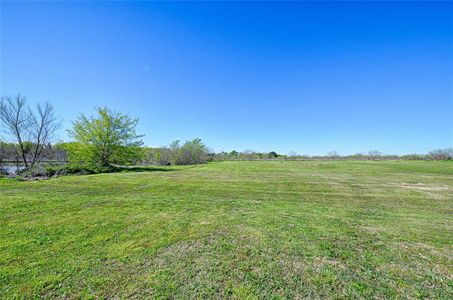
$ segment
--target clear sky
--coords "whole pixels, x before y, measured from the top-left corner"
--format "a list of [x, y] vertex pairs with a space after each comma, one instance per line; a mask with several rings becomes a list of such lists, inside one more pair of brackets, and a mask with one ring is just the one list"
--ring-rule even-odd
[[[51, 102], [66, 129], [79, 113], [91, 114], [95, 106], [107, 106], [140, 119], [138, 131], [145, 134], [145, 143], [154, 146], [165, 145], [176, 139], [182, 140], [199, 137], [213, 150], [241, 150], [276, 151], [280, 153], [323, 154], [333, 149], [346, 154], [376, 149], [386, 153], [425, 152], [433, 148], [453, 147], [453, 3], [364, 2], [334, 3], [237, 3], [63, 2], [1, 2], [1, 46], [1, 95], [26, 94], [30, 102], [45, 101]], [[67, 139], [62, 129], [59, 137]]]

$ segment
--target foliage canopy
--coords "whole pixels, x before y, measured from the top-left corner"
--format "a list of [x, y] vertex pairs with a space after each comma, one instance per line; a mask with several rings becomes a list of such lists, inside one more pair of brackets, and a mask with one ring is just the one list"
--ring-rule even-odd
[[115, 112], [106, 107], [96, 108], [97, 113], [97, 117], [88, 117], [82, 114], [77, 120], [73, 122], [73, 129], [69, 130], [69, 134], [77, 143], [69, 145], [68, 150], [70, 152], [69, 156], [71, 160], [79, 160], [91, 162], [103, 166], [110, 166], [113, 164], [133, 164], [142, 158], [142, 135], [137, 134], [135, 129], [139, 119], [134, 119], [125, 114]]

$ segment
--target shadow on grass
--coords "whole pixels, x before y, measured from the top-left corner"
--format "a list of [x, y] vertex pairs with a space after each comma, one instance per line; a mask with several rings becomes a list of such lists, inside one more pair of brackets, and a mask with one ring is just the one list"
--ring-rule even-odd
[[164, 172], [173, 171], [177, 171], [179, 170], [174, 168], [168, 167], [148, 166], [141, 167], [137, 166], [130, 167], [124, 166], [120, 166], [122, 167], [116, 167], [111, 171], [114, 172], [154, 172], [158, 171], [159, 172], [163, 171]]

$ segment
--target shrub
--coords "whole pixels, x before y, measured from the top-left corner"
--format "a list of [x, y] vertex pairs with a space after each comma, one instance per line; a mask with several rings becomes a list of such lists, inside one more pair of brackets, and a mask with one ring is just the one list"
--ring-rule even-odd
[[172, 153], [174, 164], [180, 165], [201, 164], [207, 162], [208, 155], [208, 151], [206, 146], [205, 146], [200, 138], [195, 138], [195, 139], [187, 141], [181, 146], [179, 146], [179, 141], [174, 141], [170, 147]]
[[80, 175], [97, 174], [102, 173], [117, 172], [123, 170], [120, 168], [112, 166], [108, 167], [94, 166], [90, 164], [68, 164], [66, 165], [36, 165], [33, 167], [24, 169], [20, 171], [17, 175], [22, 178], [27, 179], [49, 178], [49, 177], [65, 175], [75, 174]]
[[47, 172], [46, 167], [42, 165], [35, 165], [35, 166], [23, 169], [16, 174], [24, 178], [35, 178], [46, 177], [50, 177]]
[[161, 165], [166, 166], [171, 165], [172, 155], [171, 150], [167, 148], [163, 147], [165, 148], [160, 148], [154, 155], [154, 157], [158, 165]]

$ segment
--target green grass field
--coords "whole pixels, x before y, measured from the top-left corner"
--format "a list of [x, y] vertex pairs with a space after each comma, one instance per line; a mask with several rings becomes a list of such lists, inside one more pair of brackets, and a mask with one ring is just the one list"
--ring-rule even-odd
[[389, 298], [453, 298], [453, 162], [371, 162], [327, 162], [305, 161], [299, 162], [270, 161], [266, 162], [221, 162], [195, 166], [146, 169], [138, 172], [62, 177], [44, 181], [22, 182], [0, 178], [0, 298], [28, 298], [35, 297], [58, 298], [272, 298]]

